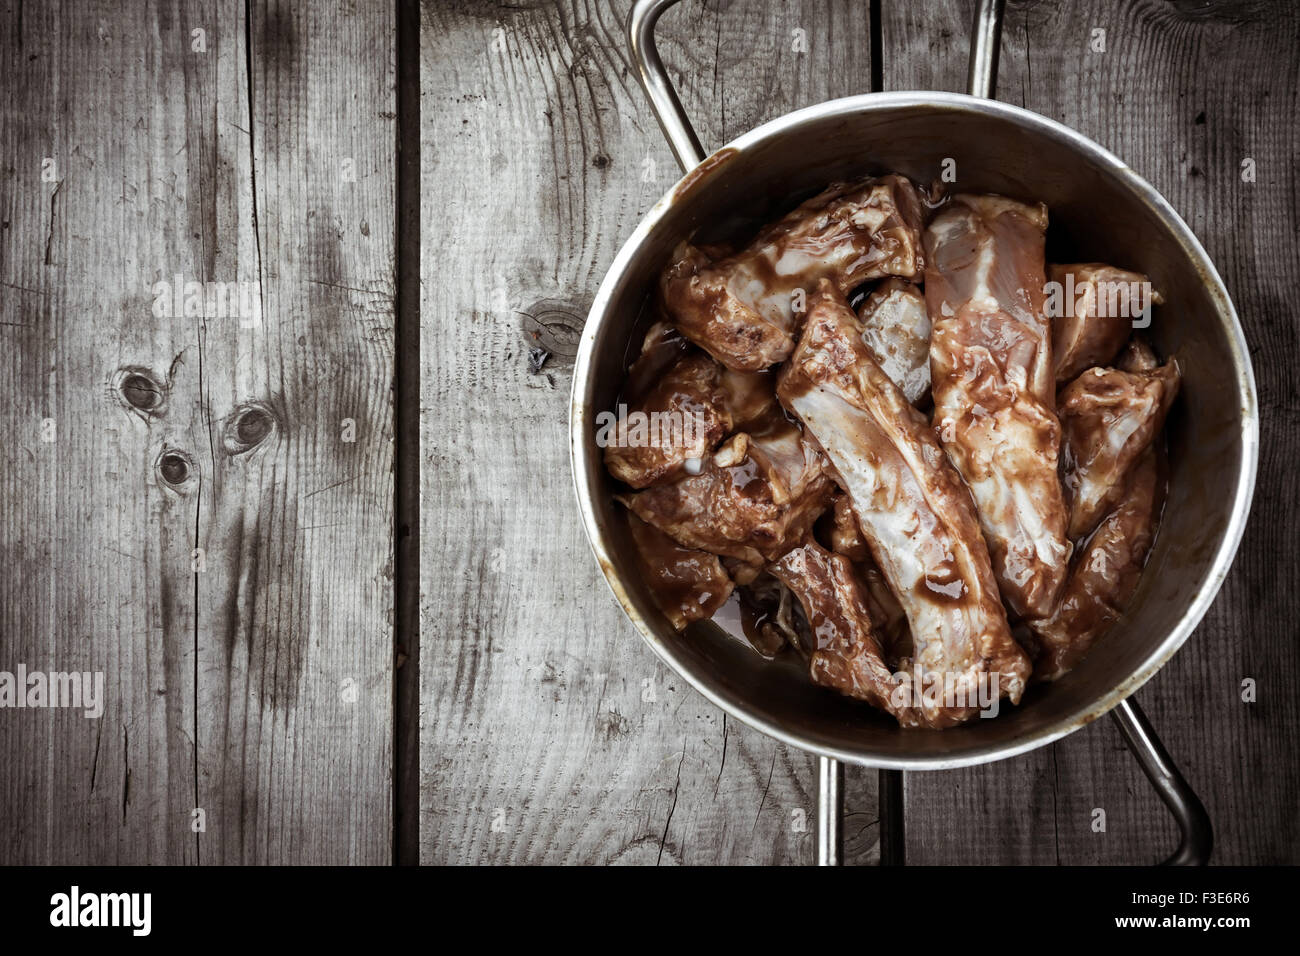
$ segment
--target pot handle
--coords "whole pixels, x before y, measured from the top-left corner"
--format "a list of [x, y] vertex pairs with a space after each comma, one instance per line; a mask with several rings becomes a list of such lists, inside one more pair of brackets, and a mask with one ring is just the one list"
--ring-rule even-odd
[[842, 866], [843, 836], [843, 805], [844, 767], [841, 761], [821, 755], [818, 759], [819, 769], [817, 828], [817, 865], [822, 866]]
[[[659, 17], [679, 0], [635, 0], [627, 24], [629, 44], [638, 73], [638, 78], [650, 101], [651, 107], [676, 159], [684, 172], [695, 167], [705, 158], [705, 153], [658, 54], [654, 33]], [[1005, 0], [978, 0], [973, 27], [968, 74], [968, 93], [973, 96], [993, 98], [995, 90], [1001, 29]]]
[[1001, 29], [1005, 0], [978, 0], [973, 20], [967, 85], [969, 95], [989, 99], [994, 98], [998, 68]]
[[636, 0], [630, 12], [627, 25], [629, 45], [638, 71], [638, 78], [649, 99], [654, 113], [676, 159], [684, 172], [696, 167], [706, 155], [688, 118], [658, 54], [654, 33], [660, 15], [679, 0]]
[[[1208, 862], [1213, 843], [1212, 824], [1201, 802], [1181, 774], [1135, 701], [1125, 700], [1111, 712], [1135, 757], [1180, 826], [1181, 840], [1178, 849], [1165, 863], [1171, 865], [1202, 865]], [[684, 173], [698, 165], [706, 155], [658, 54], [654, 33], [660, 15], [679, 0], [635, 0], [627, 22], [628, 40], [639, 79], [672, 152]], [[973, 25], [967, 89], [972, 96], [994, 98], [1001, 29], [1005, 0], [977, 0]], [[820, 865], [838, 865], [842, 862], [844, 769], [840, 761], [819, 756], [819, 783], [817, 860]]]
[[1207, 865], [1213, 848], [1213, 830], [1212, 823], [1202, 803], [1181, 774], [1136, 701], [1130, 698], [1121, 702], [1111, 711], [1111, 715], [1135, 758], [1178, 824], [1181, 836], [1178, 848], [1162, 865]]

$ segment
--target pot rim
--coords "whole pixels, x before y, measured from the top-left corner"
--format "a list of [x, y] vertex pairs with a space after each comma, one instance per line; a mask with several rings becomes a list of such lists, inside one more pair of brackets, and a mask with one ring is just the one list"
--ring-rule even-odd
[[[903, 770], [942, 770], [987, 763], [1022, 754], [1062, 738], [1108, 712], [1147, 682], [1188, 639], [1217, 595], [1236, 555], [1249, 513], [1257, 473], [1259, 417], [1253, 367], [1238, 316], [1220, 276], [1196, 236], [1163, 196], [1113, 153], [1074, 130], [1045, 116], [997, 101], [955, 93], [912, 91], [862, 94], [823, 102], [775, 118], [732, 140], [674, 183], [648, 212], [614, 258], [592, 302], [575, 361], [570, 402], [570, 459], [575, 491], [587, 539], [608, 586], [645, 641], [665, 664], [718, 708], [739, 721], [786, 744], [825, 757], [864, 766]], [[1166, 636], [1127, 679], [1068, 714], [1034, 732], [1006, 743], [974, 745], [968, 751], [943, 757], [880, 755], [825, 745], [757, 714], [742, 696], [717, 687], [689, 667], [670, 646], [661, 641], [638, 610], [614, 569], [609, 548], [600, 531], [591, 490], [584, 485], [591, 427], [583, 405], [591, 380], [596, 332], [605, 319], [614, 290], [652, 232], [674, 203], [690, 201], [690, 192], [682, 184], [726, 150], [739, 154], [787, 133], [808, 121], [900, 107], [923, 107], [1001, 117], [1052, 137], [1122, 178], [1176, 239], [1202, 276], [1228, 335], [1240, 402], [1242, 455], [1231, 515], [1209, 568], [1207, 580]]]

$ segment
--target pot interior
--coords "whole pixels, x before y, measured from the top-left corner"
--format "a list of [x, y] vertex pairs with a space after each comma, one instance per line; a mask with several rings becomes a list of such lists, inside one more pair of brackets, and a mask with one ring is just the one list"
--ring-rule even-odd
[[[583, 338], [575, 382], [573, 414], [575, 479], [593, 547], [616, 594], [653, 647], [694, 685], [736, 717], [797, 746], [858, 763], [919, 769], [955, 766], [1008, 756], [1061, 736], [1099, 716], [1146, 680], [1184, 641], [1217, 591], [1240, 536], [1253, 480], [1256, 450], [1254, 390], [1243, 338], [1222, 284], [1190, 233], [1150, 187], [1103, 150], [1054, 123], [1010, 107], [949, 94], [885, 94], [841, 100], [793, 114], [743, 137], [673, 188], [625, 247], [598, 295]], [[812, 685], [793, 654], [769, 663], [712, 622], [700, 622], [679, 634], [664, 620], [638, 576], [623, 512], [594, 441], [594, 414], [613, 407], [629, 361], [650, 321], [647, 305], [655, 279], [677, 241], [697, 233], [712, 235], [770, 219], [835, 180], [896, 170], [923, 184], [938, 179], [946, 166], [956, 173], [949, 191], [994, 192], [1049, 206], [1048, 261], [1100, 261], [1146, 273], [1164, 297], [1147, 332], [1162, 357], [1176, 357], [1183, 374], [1182, 390], [1168, 420], [1169, 495], [1154, 549], [1127, 615], [1071, 674], [1051, 685], [1031, 687], [1017, 708], [1003, 702], [1002, 715], [941, 732], [899, 729], [892, 719], [864, 704]]]

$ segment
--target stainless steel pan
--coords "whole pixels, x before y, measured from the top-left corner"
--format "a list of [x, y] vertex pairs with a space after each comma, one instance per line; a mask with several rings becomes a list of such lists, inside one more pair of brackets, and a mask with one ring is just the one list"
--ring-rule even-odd
[[[737, 720], [820, 757], [819, 862], [839, 862], [841, 761], [893, 770], [937, 770], [995, 761], [1045, 745], [1110, 712], [1182, 829], [1182, 844], [1168, 863], [1205, 862], [1213, 842], [1209, 819], [1135, 703], [1128, 699], [1178, 650], [1202, 618], [1226, 576], [1248, 515], [1257, 465], [1258, 413], [1253, 374], [1241, 327], [1223, 284], [1195, 236], [1163, 198], [1113, 154], [1068, 128], [1044, 117], [991, 100], [1001, 19], [1001, 0], [980, 0], [969, 67], [971, 96], [923, 91], [858, 95], [799, 110], [752, 130], [706, 158], [656, 53], [652, 32], [659, 15], [677, 0], [637, 0], [629, 20], [629, 37], [643, 84], [674, 153], [687, 173], [651, 210], [618, 254], [597, 293], [581, 338], [571, 398], [571, 452], [578, 503], [593, 551], [616, 598], [655, 652], [698, 691]], [[899, 729], [889, 718], [810, 683], [800, 666], [768, 663], [706, 621], [677, 634], [657, 610], [635, 568], [632, 546], [594, 439], [594, 414], [611, 407], [645, 323], [644, 304], [674, 245], [699, 229], [734, 216], [737, 209], [776, 208], [838, 179], [878, 171], [899, 171], [923, 183], [937, 177], [945, 160], [956, 160], [957, 188], [1043, 201], [1050, 207], [1054, 235], [1067, 243], [1076, 260], [1096, 259], [1143, 271], [1167, 297], [1149, 331], [1161, 354], [1176, 356], [1184, 375], [1182, 393], [1168, 424], [1171, 467], [1168, 503], [1153, 553], [1127, 615], [1076, 670], [1051, 686], [1030, 688], [1021, 704], [998, 717], [942, 732]]]

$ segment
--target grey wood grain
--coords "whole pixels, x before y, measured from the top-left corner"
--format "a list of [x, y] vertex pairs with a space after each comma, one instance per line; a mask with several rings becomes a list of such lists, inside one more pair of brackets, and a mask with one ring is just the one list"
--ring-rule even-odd
[[[391, 852], [393, 733], [392, 559], [395, 186], [394, 12], [383, 4], [180, 3], [158, 5], [1, 4], [0, 359], [9, 393], [0, 417], [7, 462], [0, 479], [0, 668], [103, 671], [107, 709], [98, 721], [69, 710], [0, 710], [0, 862], [387, 862]], [[815, 761], [729, 721], [654, 661], [605, 589], [575, 518], [565, 446], [572, 347], [591, 296], [622, 241], [678, 174], [631, 73], [621, 31], [627, 5], [569, 1], [526, 8], [482, 2], [426, 3], [421, 12], [421, 499], [421, 686], [421, 716], [420, 857], [426, 862], [810, 862]], [[1297, 724], [1296, 476], [1297, 395], [1285, 360], [1295, 349], [1297, 14], [1288, 4], [1043, 2], [1010, 4], [1000, 87], [1003, 98], [1058, 118], [1116, 150], [1169, 198], [1208, 245], [1243, 316], [1259, 375], [1264, 446], [1255, 512], [1233, 574], [1199, 632], [1139, 696], [1217, 822], [1219, 862], [1296, 862], [1300, 781], [1289, 736]], [[908, 862], [1116, 862], [1156, 859], [1172, 846], [1175, 831], [1107, 721], [1023, 758], [976, 770], [908, 777]], [[708, 149], [793, 108], [871, 87], [867, 3], [685, 2], [662, 20], [661, 50]], [[883, 3], [886, 88], [962, 88], [969, 2]], [[188, 281], [260, 281], [261, 320], [155, 314], [153, 283], [180, 274]], [[849, 770], [849, 860], [877, 859], [875, 775]], [[1259, 681], [1259, 702], [1240, 702], [1241, 678]], [[1088, 54], [1089, 35], [1106, 28], [1108, 53]], [[1108, 810], [1107, 834], [1090, 831], [1092, 807]], [[1257, 161], [1258, 183], [1239, 182], [1243, 158]], [[205, 809], [205, 832], [191, 830], [194, 807]]]
[[[103, 671], [107, 706], [99, 721], [64, 710], [0, 711], [1, 861], [30, 863], [386, 862], [391, 854], [391, 409], [394, 170], [392, 13], [386, 6], [178, 3], [158, 5], [4, 4], [0, 67], [6, 78], [0, 137], [6, 148], [0, 186], [0, 330], [6, 387], [0, 430], [9, 457], [0, 488], [0, 668]], [[158, 314], [155, 282], [260, 282], [261, 315]], [[121, 388], [129, 369], [155, 384]], [[154, 392], [161, 403], [148, 411], [133, 406]]]
[[[1110, 148], [1159, 189], [1198, 234], [1225, 280], [1246, 329], [1260, 392], [1262, 453], [1253, 514], [1232, 573], [1194, 637], [1137, 696], [1206, 806], [1216, 827], [1215, 863], [1293, 863], [1300, 859], [1300, 773], [1294, 747], [1300, 662], [1296, 503], [1297, 392], [1291, 362], [1298, 340], [1294, 296], [1298, 275], [1296, 190], [1300, 17], [1294, 4], [1236, 3], [1074, 2], [1009, 3], [1003, 39], [999, 97], [1062, 121]], [[1177, 832], [1109, 721], [1101, 721], [1047, 748], [995, 765], [941, 774], [908, 776], [906, 801], [909, 863], [1114, 863], [1155, 861], [1173, 850]], [[964, 89], [971, 3], [883, 4], [884, 88]], [[1258, 702], [1244, 704], [1239, 691], [1245, 677], [1258, 681]], [[1242, 183], [1241, 162], [1255, 159], [1258, 182]], [[1106, 809], [1107, 830], [1092, 832], [1092, 809]], [[1089, 49], [1097, 29], [1105, 31], [1106, 53]]]
[[[567, 408], [574, 343], [591, 297], [621, 243], [678, 174], [632, 73], [622, 34], [628, 4], [562, 2], [524, 9], [474, 2], [424, 5], [422, 26], [423, 428], [421, 840], [423, 862], [759, 863], [812, 861], [815, 762], [729, 720], [657, 663], [607, 591], [577, 521], [567, 454]], [[687, 2], [663, 17], [661, 50], [708, 149], [793, 108], [869, 87], [868, 5]], [[874, 776], [851, 774], [850, 849], [861, 860], [875, 853]], [[539, 369], [530, 349], [548, 353]]]

